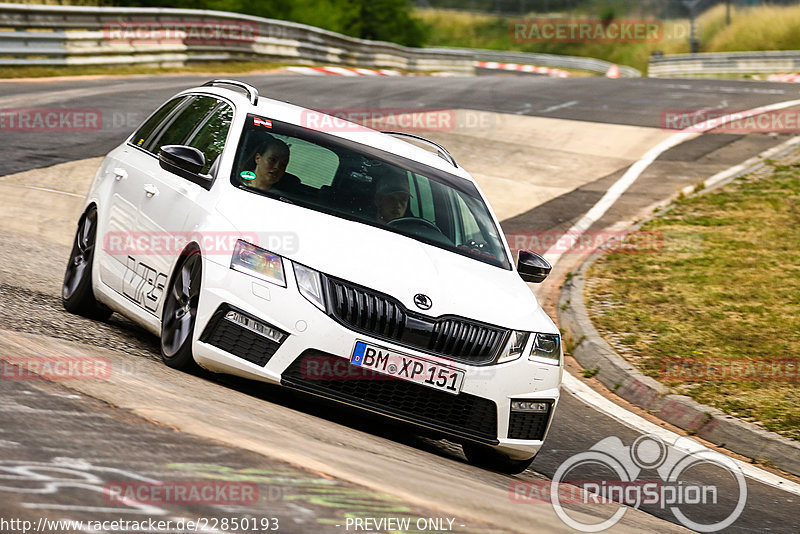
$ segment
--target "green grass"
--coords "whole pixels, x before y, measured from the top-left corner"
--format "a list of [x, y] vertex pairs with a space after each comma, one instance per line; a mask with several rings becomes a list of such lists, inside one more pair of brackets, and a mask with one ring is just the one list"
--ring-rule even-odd
[[[618, 351], [647, 375], [663, 379], [663, 362], [677, 358], [723, 363], [789, 359], [800, 365], [800, 194], [800, 164], [774, 166], [768, 175], [743, 177], [715, 193], [679, 200], [672, 209], [643, 225], [642, 231], [660, 232], [664, 241], [660, 253], [608, 254], [596, 262], [589, 273], [586, 295], [592, 318], [599, 331]], [[800, 439], [800, 383], [788, 381], [725, 379], [698, 381], [676, 380], [665, 382], [679, 392], [741, 418], [763, 423], [766, 428], [795, 439]]]
[[[651, 53], [657, 49], [665, 54], [689, 53], [688, 36], [689, 21], [685, 19], [663, 21], [663, 38], [657, 42], [589, 43], [523, 43], [513, 40], [508, 28], [512, 18], [485, 14], [475, 14], [446, 10], [418, 9], [415, 15], [430, 28], [427, 46], [447, 46], [547, 53], [592, 57], [634, 67], [645, 73]], [[717, 52], [751, 50], [800, 50], [800, 6], [763, 6], [747, 8], [731, 8], [731, 25], [726, 25], [725, 5], [716, 5], [697, 18], [696, 30], [701, 52]], [[624, 18], [638, 19], [638, 16], [617, 16], [618, 20]], [[527, 18], [539, 18], [544, 15], [530, 14]], [[598, 18], [590, 15], [585, 18]], [[579, 18], [585, 15], [574, 15]]]

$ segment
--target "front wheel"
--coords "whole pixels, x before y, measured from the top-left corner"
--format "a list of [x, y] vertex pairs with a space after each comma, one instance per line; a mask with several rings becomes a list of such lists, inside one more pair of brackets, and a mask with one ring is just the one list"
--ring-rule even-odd
[[80, 220], [62, 284], [62, 304], [67, 311], [93, 319], [105, 320], [112, 314], [112, 310], [97, 301], [94, 295], [92, 285], [92, 274], [94, 251], [96, 243], [97, 227], [97, 210], [95, 206], [91, 206], [83, 215]]
[[528, 459], [520, 460], [515, 460], [496, 450], [490, 447], [473, 443], [463, 443], [462, 448], [467, 459], [471, 464], [491, 470], [507, 474], [519, 474], [526, 470], [534, 460], [535, 456]]
[[196, 320], [200, 292], [202, 265], [200, 253], [196, 250], [190, 250], [180, 264], [175, 273], [166, 295], [162, 317], [161, 336], [161, 353], [163, 362], [170, 367], [185, 370], [197, 368], [192, 353], [192, 341]]

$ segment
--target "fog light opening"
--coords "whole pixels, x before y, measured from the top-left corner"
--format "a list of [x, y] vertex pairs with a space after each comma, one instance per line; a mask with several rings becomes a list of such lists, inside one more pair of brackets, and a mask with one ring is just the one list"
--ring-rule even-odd
[[267, 324], [235, 311], [228, 311], [224, 317], [227, 320], [254, 332], [276, 343], [280, 344], [285, 339], [286, 335], [282, 332], [272, 327]]

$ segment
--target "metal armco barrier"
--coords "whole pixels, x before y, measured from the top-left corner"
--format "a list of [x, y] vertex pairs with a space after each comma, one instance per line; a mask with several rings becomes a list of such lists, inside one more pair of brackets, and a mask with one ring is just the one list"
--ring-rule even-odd
[[684, 54], [650, 58], [648, 73], [649, 77], [701, 77], [711, 75], [738, 74], [764, 74], [800, 72], [800, 51], [761, 51], [757, 52], [739, 52]]
[[[605, 73], [612, 64], [592, 58], [449, 48], [410, 48], [391, 43], [358, 39], [302, 24], [218, 11], [152, 8], [120, 8], [30, 5], [0, 3], [0, 66], [23, 65], [33, 66], [154, 64], [169, 66], [205, 61], [252, 60], [296, 63], [301, 65], [322, 64], [429, 71], [472, 72], [476, 61], [516, 62]], [[214, 40], [192, 34], [213, 27], [222, 28], [223, 38]], [[619, 67], [623, 76], [639, 76], [640, 72], [629, 67]], [[131, 29], [149, 28], [153, 31], [144, 38]]]

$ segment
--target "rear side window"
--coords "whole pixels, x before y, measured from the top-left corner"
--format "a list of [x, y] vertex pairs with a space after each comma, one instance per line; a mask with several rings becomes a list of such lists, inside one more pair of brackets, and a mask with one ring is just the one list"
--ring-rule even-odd
[[170, 117], [169, 121], [155, 137], [145, 143], [145, 147], [149, 152], [156, 153], [161, 146], [170, 145], [183, 145], [208, 114], [217, 106], [218, 100], [211, 97], [198, 96], [192, 98], [192, 100], [177, 113]]
[[131, 141], [134, 145], [142, 147], [157, 128], [181, 102], [185, 101], [187, 97], [183, 97], [173, 99], [165, 104], [154, 113], [144, 122], [134, 134]]

